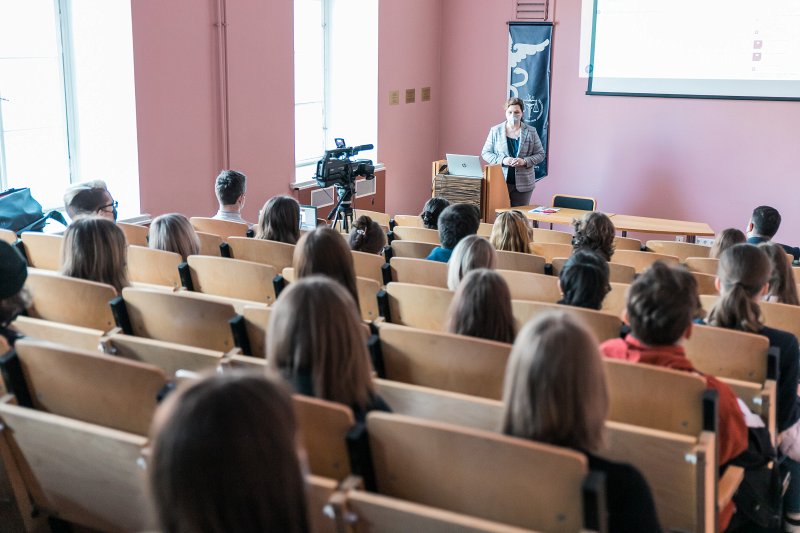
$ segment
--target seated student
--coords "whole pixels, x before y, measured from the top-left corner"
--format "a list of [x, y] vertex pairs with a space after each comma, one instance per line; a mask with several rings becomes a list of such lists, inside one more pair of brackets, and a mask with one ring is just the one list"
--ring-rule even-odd
[[474, 235], [470, 235], [461, 240], [456, 246], [448, 263], [448, 288], [456, 291], [462, 279], [468, 272], [479, 268], [492, 269], [496, 268], [497, 257], [494, 247], [484, 238]]
[[430, 229], [438, 230], [438, 219], [443, 210], [451, 204], [446, 198], [440, 197], [432, 197], [426, 202], [420, 215], [422, 221], [425, 228]]
[[497, 251], [509, 251], [521, 253], [529, 253], [529, 245], [531, 241], [531, 230], [524, 214], [516, 209], [498, 214], [491, 231], [490, 241]]
[[792, 305], [799, 305], [797, 286], [791, 264], [783, 247], [777, 243], [771, 242], [767, 242], [757, 245], [766, 253], [771, 265], [771, 271], [768, 282], [768, 289], [767, 293], [764, 297], [764, 301], [782, 303]]
[[0, 350], [0, 355], [8, 350], [21, 335], [11, 325], [14, 319], [25, 311], [31, 304], [30, 294], [24, 286], [27, 275], [27, 264], [23, 258], [16, 249], [5, 241], [0, 241], [0, 342], [4, 343]]
[[387, 242], [386, 236], [379, 224], [368, 216], [362, 214], [353, 224], [348, 240], [351, 250], [356, 251], [373, 254], [381, 254]]
[[449, 307], [445, 330], [449, 332], [507, 343], [513, 343], [516, 327], [512, 311], [510, 291], [506, 282], [499, 274], [491, 270], [482, 268], [470, 271], [462, 280]]
[[604, 299], [610, 290], [609, 279], [609, 269], [608, 262], [597, 252], [587, 248], [575, 251], [568, 259], [561, 270], [558, 283], [563, 298], [557, 303], [572, 306], [600, 310]]
[[148, 237], [148, 244], [150, 248], [172, 252], [179, 254], [185, 263], [188, 256], [200, 254], [200, 242], [197, 234], [190, 222], [184, 215], [177, 213], [171, 213], [155, 217], [150, 225]]
[[246, 177], [243, 173], [233, 170], [222, 170], [215, 180], [215, 191], [219, 206], [218, 212], [211, 218], [223, 220], [250, 224], [241, 217], [241, 211], [245, 203], [246, 197]]
[[[601, 352], [607, 357], [660, 366], [703, 376], [709, 388], [718, 392], [719, 432], [719, 464], [723, 466], [742, 453], [748, 446], [748, 433], [744, 417], [735, 395], [728, 385], [709, 375], [703, 375], [695, 369], [687, 358], [681, 341], [691, 335], [693, 317], [699, 305], [696, 282], [692, 274], [682, 268], [672, 268], [658, 261], [638, 276], [628, 291], [625, 319], [631, 327], [631, 333], [623, 339], [614, 339], [603, 342], [600, 347]], [[733, 513], [732, 504], [722, 512], [720, 518], [720, 531], [724, 531]]]
[[72, 277], [108, 284], [115, 288], [119, 295], [123, 288], [130, 285], [127, 270], [127, 244], [123, 231], [114, 223], [101, 217], [87, 217], [76, 220], [65, 230], [62, 248], [62, 261], [61, 274]]
[[275, 531], [305, 533], [310, 531], [302, 469], [296, 450], [298, 439], [291, 398], [278, 378], [239, 371], [227, 371], [223, 374], [212, 374], [198, 381], [187, 381], [166, 398], [156, 412], [151, 430], [152, 454], [148, 461], [149, 483], [161, 530], [168, 533], [199, 532], [254, 532]]
[[296, 392], [350, 406], [357, 421], [363, 421], [370, 410], [390, 411], [389, 407], [375, 392], [367, 344], [367, 332], [351, 297], [341, 285], [323, 276], [312, 276], [290, 284], [273, 306], [269, 322], [266, 355], [268, 365], [277, 370], [290, 382]]
[[290, 196], [282, 195], [270, 198], [260, 212], [255, 234], [255, 238], [280, 242], [288, 244], [296, 244], [300, 236], [300, 207], [298, 202]]
[[586, 214], [579, 220], [573, 221], [574, 231], [572, 243], [574, 250], [585, 248], [591, 249], [599, 253], [606, 261], [610, 261], [615, 249], [614, 239], [615, 235], [615, 229], [613, 223], [609, 217], [603, 213], [599, 212], [591, 212]]
[[637, 469], [629, 464], [613, 462], [594, 455], [603, 445], [604, 426], [609, 407], [608, 393], [601, 359], [594, 337], [577, 320], [566, 313], [548, 313], [527, 323], [521, 330], [513, 347], [506, 369], [503, 397], [505, 407], [501, 430], [508, 435], [573, 449], [586, 455], [590, 470], [605, 473], [606, 501], [610, 533], [648, 533], [661, 531], [652, 495], [645, 479]]
[[104, 181], [100, 180], [94, 180], [71, 185], [65, 190], [64, 201], [66, 212], [72, 221], [85, 216], [99, 216], [115, 222], [117, 218], [117, 203], [110, 194]]
[[293, 256], [293, 266], [295, 278], [299, 280], [305, 277], [318, 274], [326, 276], [340, 283], [350, 294], [358, 307], [359, 302], [354, 264], [352, 255], [346, 242], [338, 232], [326, 226], [321, 226], [303, 235], [297, 244]]
[[438, 228], [441, 245], [433, 249], [426, 259], [443, 262], [448, 262], [453, 250], [460, 240], [469, 235], [477, 234], [480, 224], [480, 213], [477, 206], [462, 203], [451, 205], [443, 210], [438, 221]]
[[728, 248], [736, 244], [746, 243], [747, 238], [741, 230], [734, 228], [727, 228], [721, 232], [714, 241], [709, 253], [709, 257], [718, 259], [721, 254]]
[[[752, 214], [746, 230], [747, 237], [747, 243], [754, 244], [770, 241], [778, 231], [781, 223], [781, 216], [777, 209], [769, 206], [760, 206], [755, 208]], [[781, 244], [785, 251], [792, 256], [796, 260], [800, 259], [800, 248]]]

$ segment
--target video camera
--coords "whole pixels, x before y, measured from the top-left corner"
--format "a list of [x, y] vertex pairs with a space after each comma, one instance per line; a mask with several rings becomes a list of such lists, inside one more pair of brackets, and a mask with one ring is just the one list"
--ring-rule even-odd
[[350, 159], [361, 151], [371, 150], [375, 147], [371, 144], [350, 147], [346, 147], [343, 139], [336, 138], [337, 148], [332, 150], [327, 150], [322, 159], [318, 161], [314, 178], [319, 186], [325, 188], [332, 186], [353, 186], [356, 177], [362, 176], [368, 179], [374, 179], [374, 172], [375, 168], [372, 160], [366, 159]]

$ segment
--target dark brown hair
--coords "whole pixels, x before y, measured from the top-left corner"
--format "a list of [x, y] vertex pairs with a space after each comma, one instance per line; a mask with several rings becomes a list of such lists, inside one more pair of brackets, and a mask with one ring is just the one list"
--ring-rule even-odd
[[446, 328], [448, 332], [508, 343], [513, 342], [515, 335], [515, 321], [512, 313], [510, 292], [507, 283], [498, 273], [488, 269], [477, 269], [469, 272], [462, 280], [449, 308]]
[[587, 248], [597, 251], [606, 261], [610, 261], [615, 249], [614, 239], [615, 237], [615, 229], [613, 223], [609, 217], [603, 213], [597, 212], [591, 212], [586, 214], [579, 220], [573, 221], [574, 231], [572, 243], [574, 249]]
[[505, 101], [504, 106], [504, 110], [506, 110], [512, 106], [519, 106], [520, 110], [524, 112], [525, 108], [523, 101], [517, 97], [511, 97]]
[[300, 235], [300, 206], [294, 198], [285, 195], [272, 197], [267, 201], [259, 214], [255, 238], [280, 242], [288, 244], [296, 244]]
[[433, 197], [427, 200], [420, 215], [422, 221], [425, 228], [430, 229], [438, 229], [438, 220], [439, 216], [445, 208], [449, 207], [450, 201], [443, 197]]
[[246, 177], [243, 173], [233, 170], [222, 170], [215, 180], [215, 190], [218, 200], [221, 205], [234, 205], [242, 195], [246, 193]]
[[609, 279], [609, 269], [608, 262], [596, 251], [589, 249], [579, 249], [568, 258], [559, 275], [559, 282], [563, 297], [559, 303], [566, 305], [600, 310], [604, 299], [610, 290]]
[[387, 242], [386, 236], [379, 224], [368, 216], [362, 215], [353, 223], [353, 227], [349, 236], [349, 245], [351, 250], [374, 254], [380, 254]]
[[151, 433], [154, 441], [150, 472], [150, 484], [162, 529], [168, 533], [201, 532], [209, 533], [281, 531], [303, 533], [309, 530], [302, 473], [296, 451], [296, 427], [291, 399], [281, 383], [264, 375], [235, 371], [210, 376], [180, 388], [167, 399], [157, 412]]
[[775, 298], [780, 303], [792, 305], [799, 305], [797, 288], [791, 263], [785, 251], [781, 245], [773, 242], [763, 242], [758, 245], [765, 252], [769, 259], [772, 267], [768, 283], [769, 285], [767, 296]]
[[127, 245], [124, 233], [113, 221], [97, 216], [76, 219], [65, 231], [62, 252], [62, 266], [61, 271], [63, 275], [112, 285], [120, 294], [124, 287], [129, 286], [127, 270]]
[[721, 254], [728, 248], [736, 244], [746, 243], [746, 235], [741, 230], [734, 228], [727, 228], [718, 235], [713, 244], [709, 253], [709, 257], [718, 259]]
[[633, 282], [628, 293], [626, 310], [633, 335], [645, 344], [654, 346], [673, 345], [679, 340], [691, 323], [700, 306], [696, 279], [683, 267], [671, 267], [660, 261], [656, 261]]
[[279, 370], [283, 376], [293, 382], [310, 380], [314, 396], [354, 407], [366, 408], [373, 393], [371, 367], [366, 341], [366, 331], [351, 297], [343, 287], [328, 278], [320, 276], [312, 276], [293, 283], [282, 293], [272, 309], [268, 329], [266, 356], [270, 366]]
[[308, 276], [319, 274], [324, 275], [340, 283], [351, 295], [356, 304], [357, 310], [359, 302], [353, 258], [349, 248], [343, 237], [337, 232], [329, 227], [320, 226], [302, 236], [294, 251], [293, 258], [293, 267], [295, 276], [298, 280]]
[[748, 244], [737, 244], [725, 250], [720, 257], [717, 275], [720, 283], [720, 295], [710, 313], [709, 323], [717, 326], [751, 332], [759, 332], [763, 326], [760, 309], [757, 300], [764, 287], [768, 282], [772, 266], [767, 256], [761, 248]]

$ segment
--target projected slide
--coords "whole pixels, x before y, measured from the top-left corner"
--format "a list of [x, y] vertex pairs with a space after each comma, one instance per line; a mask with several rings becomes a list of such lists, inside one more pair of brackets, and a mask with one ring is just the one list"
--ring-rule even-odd
[[597, 0], [593, 5], [589, 63], [584, 69], [589, 76], [589, 94], [673, 95], [677, 96], [767, 98], [787, 98], [800, 99], [800, 0]]

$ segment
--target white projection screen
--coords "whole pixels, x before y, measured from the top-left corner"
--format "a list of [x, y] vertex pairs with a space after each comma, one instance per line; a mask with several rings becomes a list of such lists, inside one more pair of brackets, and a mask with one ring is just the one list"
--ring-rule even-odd
[[588, 94], [709, 98], [800, 100], [800, 0], [584, 0], [582, 23], [582, 75], [588, 75]]

